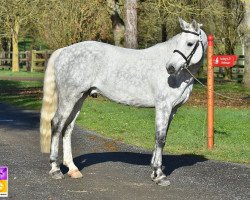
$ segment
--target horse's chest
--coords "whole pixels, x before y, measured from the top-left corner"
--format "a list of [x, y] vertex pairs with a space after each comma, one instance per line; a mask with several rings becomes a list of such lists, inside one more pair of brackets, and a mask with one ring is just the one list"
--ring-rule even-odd
[[191, 85], [182, 90], [179, 96], [174, 103], [174, 106], [182, 105], [183, 104], [188, 100], [190, 96], [192, 91], [193, 85]]

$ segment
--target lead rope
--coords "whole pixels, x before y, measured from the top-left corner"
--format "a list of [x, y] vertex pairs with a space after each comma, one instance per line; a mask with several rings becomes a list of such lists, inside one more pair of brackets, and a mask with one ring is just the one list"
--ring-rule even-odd
[[[240, 98], [242, 99], [237, 98], [233, 98], [228, 96], [223, 95], [220, 93], [213, 91], [216, 95], [229, 99], [237, 101], [241, 101], [244, 99]], [[194, 76], [190, 70], [186, 67], [183, 69], [186, 69], [191, 76], [200, 84], [204, 87], [207, 88], [209, 88], [205, 85]]]

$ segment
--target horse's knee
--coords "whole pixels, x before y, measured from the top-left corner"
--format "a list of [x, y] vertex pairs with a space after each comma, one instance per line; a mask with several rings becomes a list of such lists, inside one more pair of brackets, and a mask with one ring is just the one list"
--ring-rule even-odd
[[156, 141], [157, 146], [161, 148], [163, 148], [165, 145], [166, 139], [166, 135], [164, 134], [165, 135], [157, 134]]

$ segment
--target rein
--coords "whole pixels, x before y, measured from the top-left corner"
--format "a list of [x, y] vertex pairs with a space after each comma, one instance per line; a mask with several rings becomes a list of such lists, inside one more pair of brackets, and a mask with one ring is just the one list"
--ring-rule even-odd
[[[229, 99], [236, 101], [241, 101], [244, 99], [242, 98], [233, 98], [222, 94], [215, 91], [213, 91], [216, 95]], [[187, 70], [188, 73], [201, 85], [205, 88], [208, 88], [207, 85], [204, 84], [196, 78], [190, 70], [186, 67], [183, 69]]]

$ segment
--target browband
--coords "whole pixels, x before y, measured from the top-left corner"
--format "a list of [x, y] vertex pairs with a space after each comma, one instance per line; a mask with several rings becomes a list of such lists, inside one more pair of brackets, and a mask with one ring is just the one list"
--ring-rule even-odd
[[184, 30], [183, 31], [183, 32], [188, 33], [195, 34], [193, 35], [199, 36], [200, 34], [192, 31]]

